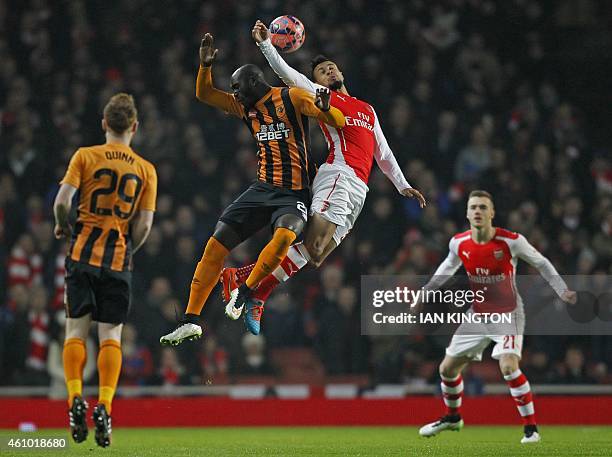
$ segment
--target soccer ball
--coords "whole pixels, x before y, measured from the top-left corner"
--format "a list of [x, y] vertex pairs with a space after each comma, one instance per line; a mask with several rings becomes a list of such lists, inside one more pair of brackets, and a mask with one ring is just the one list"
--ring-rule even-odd
[[285, 15], [276, 18], [271, 23], [269, 28], [271, 35], [271, 41], [273, 45], [280, 49], [280, 51], [287, 53], [291, 53], [299, 49], [305, 41], [305, 30], [303, 25], [300, 20], [293, 16], [289, 15]]

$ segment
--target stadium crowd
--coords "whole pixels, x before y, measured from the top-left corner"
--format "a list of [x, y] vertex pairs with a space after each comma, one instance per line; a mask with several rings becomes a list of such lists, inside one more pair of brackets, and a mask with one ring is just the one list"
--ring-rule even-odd
[[[442, 358], [445, 338], [360, 336], [359, 290], [361, 274], [431, 274], [446, 254], [449, 237], [465, 228], [465, 198], [471, 189], [484, 188], [496, 197], [496, 224], [524, 234], [563, 274], [612, 275], [612, 163], [609, 143], [593, 141], [607, 126], [590, 124], [590, 106], [581, 106], [565, 93], [572, 83], [561, 80], [555, 69], [564, 42], [554, 39], [569, 30], [578, 34], [609, 27], [597, 1], [470, 0], [386, 2], [313, 0], [245, 2], [233, 0], [161, 2], [123, 0], [118, 2], [30, 0], [11, 6], [0, 0], [0, 382], [5, 385], [61, 385], [64, 258], [67, 246], [53, 238], [52, 202], [69, 159], [79, 146], [104, 142], [100, 127], [101, 107], [118, 90], [135, 96], [141, 124], [133, 148], [156, 165], [159, 179], [157, 210], [150, 238], [134, 259], [134, 290], [131, 316], [123, 335], [124, 361], [120, 385], [166, 385], [232, 381], [239, 375], [276, 375], [279, 369], [270, 354], [281, 347], [312, 348], [328, 375], [367, 374], [373, 382], [435, 381], [433, 362]], [[186, 303], [193, 271], [220, 212], [254, 177], [256, 157], [252, 138], [244, 125], [197, 102], [194, 93], [200, 39], [204, 32], [213, 32], [219, 52], [213, 75], [217, 85], [227, 88], [232, 69], [249, 61], [264, 67], [269, 80], [278, 83], [249, 35], [256, 18], [268, 21], [290, 11], [306, 24], [306, 46], [286, 60], [308, 74], [310, 57], [321, 52], [340, 63], [350, 92], [374, 105], [388, 140], [410, 182], [426, 196], [430, 204], [422, 211], [416, 202], [401, 197], [378, 169], [373, 173], [368, 201], [354, 231], [319, 270], [306, 270], [276, 292], [267, 304], [261, 336], [246, 335], [242, 324], [225, 319], [218, 291], [203, 312], [206, 338], [174, 349], [159, 347], [158, 338], [172, 328]], [[524, 370], [533, 382], [566, 383], [604, 382], [612, 372], [612, 336], [582, 337], [526, 337]], [[267, 232], [233, 251], [230, 262], [237, 265], [254, 260], [265, 240]], [[322, 162], [327, 152], [320, 132], [311, 130], [314, 157]], [[93, 377], [93, 365], [84, 375]]]

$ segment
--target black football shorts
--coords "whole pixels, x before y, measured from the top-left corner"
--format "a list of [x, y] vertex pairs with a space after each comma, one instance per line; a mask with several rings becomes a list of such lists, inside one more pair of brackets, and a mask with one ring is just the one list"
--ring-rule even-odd
[[293, 190], [275, 187], [267, 183], [256, 181], [224, 210], [219, 220], [229, 225], [239, 234], [241, 241], [246, 240], [265, 226], [270, 225], [272, 229], [277, 219], [286, 214], [294, 214], [307, 222], [308, 210], [311, 200], [310, 189]]
[[107, 268], [100, 268], [75, 261], [67, 257], [65, 262], [66, 272], [65, 307], [67, 317], [74, 318], [83, 317], [91, 312], [93, 321], [116, 324], [125, 323], [129, 311], [131, 300], [131, 271], [118, 272]]

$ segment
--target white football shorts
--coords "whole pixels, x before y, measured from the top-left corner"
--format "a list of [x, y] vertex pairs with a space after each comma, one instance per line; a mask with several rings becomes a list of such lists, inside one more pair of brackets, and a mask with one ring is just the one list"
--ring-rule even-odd
[[316, 213], [337, 226], [333, 238], [338, 246], [353, 227], [363, 207], [368, 190], [367, 185], [355, 175], [351, 168], [325, 163], [319, 169], [314, 179], [312, 188], [313, 192], [312, 203], [310, 209], [310, 214]]
[[495, 343], [492, 353], [492, 358], [499, 360], [503, 354], [514, 354], [521, 358], [523, 342], [524, 322], [524, 316], [523, 312], [511, 312], [512, 324], [486, 324], [462, 323], [457, 329], [446, 349], [446, 354], [453, 357], [466, 357], [475, 361], [481, 361], [484, 350], [493, 342]]

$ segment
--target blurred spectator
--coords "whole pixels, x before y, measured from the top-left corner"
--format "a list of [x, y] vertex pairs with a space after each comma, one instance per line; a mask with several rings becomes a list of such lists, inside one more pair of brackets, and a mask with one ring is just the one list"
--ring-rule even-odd
[[577, 347], [569, 347], [566, 351], [564, 360], [558, 364], [553, 380], [558, 383], [563, 384], [593, 383], [594, 379], [588, 375], [583, 351]]
[[525, 362], [523, 370], [528, 375], [531, 382], [535, 384], [544, 384], [549, 383], [553, 380], [554, 374], [550, 366], [548, 353], [541, 351], [538, 351], [531, 353]]
[[482, 126], [478, 125], [472, 128], [470, 143], [460, 151], [455, 164], [455, 180], [463, 182], [475, 181], [485, 169], [489, 166], [491, 158], [491, 152], [485, 130]]
[[484, 391], [484, 381], [478, 374], [474, 373], [474, 365], [470, 363], [466, 368], [463, 373], [464, 381], [464, 391], [466, 395], [470, 395], [474, 396], [479, 395], [483, 395]]
[[267, 344], [270, 349], [280, 347], [295, 346], [303, 344], [302, 331], [301, 327], [302, 323], [300, 310], [297, 302], [289, 293], [286, 286], [282, 283], [276, 290], [266, 303], [263, 324], [265, 328]]
[[65, 261], [69, 248], [68, 243], [62, 243], [59, 248], [59, 250], [55, 256], [54, 260], [54, 264], [51, 265], [52, 269], [53, 285], [54, 286], [53, 297], [51, 301], [51, 310], [59, 310], [64, 308], [64, 300], [65, 278], [66, 271], [65, 268]]
[[198, 357], [201, 379], [202, 384], [210, 383], [214, 382], [218, 384], [221, 383], [227, 383], [227, 378], [229, 367], [229, 360], [227, 352], [223, 347], [219, 346], [217, 339], [213, 334], [209, 334], [202, 341]]
[[30, 285], [42, 283], [42, 279], [43, 259], [36, 251], [33, 237], [28, 234], [22, 234], [19, 238], [12, 250], [8, 263], [8, 287], [18, 284], [23, 284], [29, 287]]
[[46, 289], [40, 285], [31, 287], [29, 291], [21, 290], [22, 285], [17, 285], [12, 288], [12, 294], [15, 304], [15, 311], [11, 335], [13, 359], [13, 382], [22, 385], [45, 385], [48, 381], [46, 365], [50, 331], [50, 316], [47, 311], [48, 299]]
[[122, 333], [122, 368], [120, 381], [122, 385], [146, 385], [154, 370], [153, 359], [151, 353], [148, 348], [138, 341], [138, 333], [134, 326], [130, 324], [125, 324]]
[[145, 322], [160, 309], [161, 304], [174, 294], [173, 292], [170, 280], [166, 277], [161, 276], [153, 278], [147, 291], [145, 299], [138, 302], [132, 307], [130, 319], [134, 322]]
[[[388, 141], [411, 184], [422, 190], [429, 203], [422, 211], [414, 201], [400, 197], [374, 163], [368, 200], [353, 231], [319, 270], [304, 270], [270, 298], [263, 321], [267, 342], [249, 342], [252, 362], [259, 352], [297, 345], [315, 346], [323, 360], [343, 359], [341, 368], [326, 362], [330, 371], [368, 369], [375, 380], [395, 383], [418, 375], [418, 365], [440, 355], [443, 348], [415, 337], [378, 339], [355, 334], [357, 309], [348, 290], [359, 291], [361, 274], [430, 274], [446, 252], [449, 238], [465, 228], [465, 195], [476, 186], [486, 188], [496, 196], [496, 224], [522, 232], [565, 274], [606, 275], [612, 273], [612, 144], [606, 127], [612, 120], [601, 95], [607, 91], [601, 69], [605, 66], [607, 2], [580, 1], [458, 2], [391, 2], [378, 12], [373, 2], [341, 1], [331, 9], [321, 0], [295, 5], [295, 14], [311, 26], [307, 44], [289, 59], [291, 64], [308, 75], [308, 62], [317, 51], [338, 60], [353, 94], [373, 104]], [[204, 31], [216, 31], [222, 53], [215, 63], [215, 84], [227, 90], [231, 73], [239, 62], [264, 61], [250, 37], [250, 22], [259, 10], [253, 5], [228, 8], [218, 0], [205, 2], [179, 1], [163, 11], [171, 20], [159, 26], [159, 7], [145, 7], [137, 20], [124, 22], [125, 0], [112, 7], [79, 0], [60, 10], [53, 2], [28, 2], [0, 17], [0, 29], [13, 37], [0, 42], [0, 216], [0, 383], [25, 383], [25, 372], [44, 358], [44, 350], [32, 359], [30, 334], [49, 336], [44, 324], [46, 312], [63, 307], [63, 263], [67, 245], [52, 238], [52, 201], [70, 157], [79, 146], [101, 143], [100, 109], [112, 93], [129, 90], [136, 98], [141, 126], [133, 142], [136, 151], [158, 166], [159, 192], [153, 232], [134, 260], [134, 287], [130, 322], [136, 331], [134, 346], [150, 351], [155, 372], [149, 381], [161, 383], [192, 382], [200, 377], [199, 351], [216, 371], [220, 348], [228, 352], [230, 375], [261, 370], [243, 360], [242, 327], [225, 319], [217, 292], [213, 293], [202, 318], [220, 341], [176, 348], [172, 356], [158, 345], [158, 337], [172, 328], [184, 308], [193, 270], [221, 211], [255, 175], [256, 158], [248, 129], [229, 132], [227, 117], [199, 103], [194, 96], [198, 43], [192, 40]], [[545, 379], [542, 351], [552, 366], [564, 353], [568, 342], [558, 337], [525, 338], [525, 352], [534, 354], [534, 372]], [[261, 248], [263, 235], [234, 249], [227, 263], [251, 263]], [[582, 359], [599, 374], [611, 363], [601, 339]], [[323, 136], [313, 128], [310, 133], [313, 155], [320, 164], [328, 154]], [[594, 71], [567, 73], [567, 69], [583, 67], [585, 55]], [[365, 44], [357, 54], [351, 45], [365, 36]], [[272, 84], [281, 84], [271, 70], [263, 68]], [[317, 7], [326, 7], [326, 16], [314, 17]], [[46, 287], [46, 300], [35, 288]], [[604, 376], [581, 378], [604, 382]]]
[[27, 356], [29, 332], [29, 328], [27, 315], [29, 303], [28, 289], [22, 284], [13, 285], [9, 290], [8, 299], [8, 305], [3, 307], [3, 331], [0, 336], [3, 342], [2, 346], [4, 350], [2, 360], [3, 364], [2, 369], [3, 375], [0, 380], [0, 382], [10, 385], [13, 384], [21, 384], [19, 381], [18, 370], [22, 370]]
[[202, 254], [196, 250], [195, 242], [193, 238], [186, 236], [182, 236], [177, 239], [176, 246], [176, 258], [174, 271], [173, 288], [177, 293], [182, 302], [187, 302], [189, 295], [189, 289], [194, 270], [197, 263], [197, 256]]
[[[442, 185], [446, 187], [453, 182], [453, 177], [451, 164], [453, 164], [458, 153], [461, 143], [461, 139], [458, 130], [458, 124], [456, 112], [447, 110], [440, 113], [437, 122], [437, 131], [433, 132], [430, 139], [432, 143], [425, 159], [430, 167], [437, 169], [436, 174]], [[447, 165], [439, 168], [438, 164], [445, 164]]]
[[172, 348], [166, 347], [161, 350], [161, 355], [159, 364], [154, 374], [154, 384], [158, 384], [165, 388], [170, 389], [175, 385], [184, 384], [189, 384], [189, 380], [185, 368], [180, 362], [177, 353]]
[[331, 374], [346, 373], [361, 373], [367, 371], [367, 352], [366, 339], [360, 338], [361, 330], [361, 317], [356, 307], [357, 301], [357, 291], [352, 287], [345, 287], [339, 289], [337, 295], [333, 301], [326, 303], [323, 307], [320, 317], [320, 324], [317, 336], [317, 346], [327, 373]]
[[[163, 299], [160, 304], [145, 310], [147, 314], [142, 316], [143, 321], [132, 318], [129, 319], [136, 326], [141, 329], [140, 335], [140, 339], [147, 347], [155, 348], [159, 348], [159, 336], [176, 326], [178, 313], [181, 305], [179, 300], [175, 297], [170, 296]], [[144, 321], [147, 325], [142, 325]]]
[[253, 335], [247, 332], [242, 338], [242, 354], [237, 364], [237, 371], [242, 374], [249, 375], [268, 375], [274, 373], [267, 359], [266, 346], [266, 341], [263, 335]]

